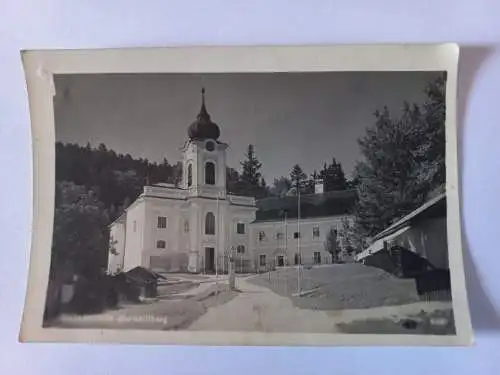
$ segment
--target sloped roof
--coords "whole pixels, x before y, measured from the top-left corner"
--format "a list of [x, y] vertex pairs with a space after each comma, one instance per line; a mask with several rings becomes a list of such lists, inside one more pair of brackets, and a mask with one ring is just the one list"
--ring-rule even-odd
[[[300, 199], [300, 204], [301, 218], [309, 218], [342, 215], [350, 213], [357, 198], [356, 190], [344, 190], [342, 191], [332, 191], [319, 194], [301, 194]], [[284, 197], [271, 197], [258, 200], [256, 203], [258, 210], [256, 213], [256, 222], [263, 221], [283, 220], [285, 210], [289, 219], [298, 218], [298, 196], [286, 196]]]
[[419, 207], [393, 224], [383, 231], [377, 234], [373, 239], [375, 241], [391, 234], [397, 231], [403, 226], [412, 225], [416, 222], [422, 220], [447, 216], [446, 215], [446, 193], [442, 193], [435, 196]]
[[165, 279], [164, 277], [158, 274], [143, 267], [139, 266], [136, 267], [130, 270], [125, 273], [127, 278], [131, 279], [133, 281], [140, 283], [147, 283], [154, 282], [161, 278]]

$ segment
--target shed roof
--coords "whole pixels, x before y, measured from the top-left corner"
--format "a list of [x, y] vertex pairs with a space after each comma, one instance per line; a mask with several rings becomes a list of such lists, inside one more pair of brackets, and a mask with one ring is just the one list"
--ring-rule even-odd
[[138, 266], [126, 272], [125, 273], [126, 277], [131, 280], [135, 282], [142, 283], [147, 283], [156, 282], [159, 278], [166, 279], [157, 273], [143, 267]]

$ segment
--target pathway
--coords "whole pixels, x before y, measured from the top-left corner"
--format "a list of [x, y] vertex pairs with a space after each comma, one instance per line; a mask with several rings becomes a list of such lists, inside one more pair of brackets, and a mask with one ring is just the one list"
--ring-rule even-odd
[[276, 294], [266, 287], [258, 286], [248, 282], [249, 277], [237, 279], [237, 287], [241, 292], [233, 299], [227, 303], [211, 308], [188, 328], [189, 330], [226, 331], [247, 331], [309, 333], [332, 333], [339, 332], [336, 324], [342, 324], [371, 319], [390, 319], [396, 321], [405, 317], [418, 314], [422, 311], [431, 312], [438, 310], [451, 309], [451, 302], [420, 302], [397, 306], [385, 306], [370, 308], [329, 311], [321, 310], [301, 309], [295, 306], [289, 298]]
[[332, 333], [337, 332], [335, 320], [325, 312], [300, 309], [294, 306], [290, 299], [277, 295], [267, 288], [254, 285], [247, 282], [245, 278], [238, 278], [238, 288], [241, 292], [233, 299], [227, 303], [211, 308], [188, 328], [189, 330], [228, 331], [292, 332], [297, 333]]

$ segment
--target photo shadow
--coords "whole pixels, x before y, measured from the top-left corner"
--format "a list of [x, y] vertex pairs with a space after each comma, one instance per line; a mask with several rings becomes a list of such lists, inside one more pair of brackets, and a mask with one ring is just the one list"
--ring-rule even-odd
[[[477, 267], [474, 262], [468, 237], [465, 231], [463, 215], [461, 220], [462, 228], [462, 240], [464, 267], [466, 286], [473, 329], [477, 331], [496, 331], [500, 330], [500, 315], [491, 301], [482, 283]], [[462, 46], [460, 53], [458, 84], [457, 111], [457, 126], [459, 151], [458, 160], [459, 171], [463, 171], [464, 162], [463, 139], [468, 100], [474, 84], [475, 79], [481, 68], [493, 53], [494, 49], [492, 46]], [[463, 202], [463, 175], [460, 182], [460, 201]]]

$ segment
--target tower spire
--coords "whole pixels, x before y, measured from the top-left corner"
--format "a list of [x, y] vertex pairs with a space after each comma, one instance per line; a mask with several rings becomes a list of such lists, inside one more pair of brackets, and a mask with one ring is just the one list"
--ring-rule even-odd
[[203, 86], [201, 90], [202, 98], [202, 103], [201, 108], [199, 113], [198, 118], [204, 118], [208, 120], [206, 121], [210, 121], [210, 116], [206, 108], [205, 101], [205, 89]]
[[197, 116], [195, 121], [189, 126], [188, 131], [188, 135], [190, 139], [199, 139], [197, 140], [210, 139], [217, 140], [220, 135], [220, 130], [218, 126], [212, 121], [210, 116], [207, 110], [205, 102], [205, 87], [202, 87], [201, 92], [202, 97], [201, 106], [200, 110]]

